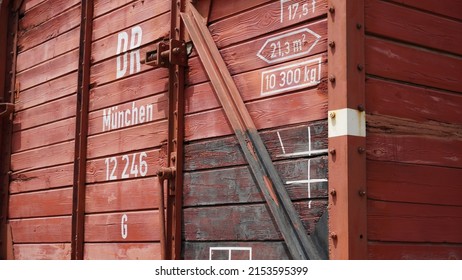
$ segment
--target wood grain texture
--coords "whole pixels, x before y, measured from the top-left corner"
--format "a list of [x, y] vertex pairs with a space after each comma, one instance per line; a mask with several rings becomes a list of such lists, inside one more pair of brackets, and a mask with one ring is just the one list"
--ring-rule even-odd
[[71, 254], [71, 243], [58, 243], [56, 244], [14, 244], [14, 255], [16, 260], [70, 260]]
[[366, 37], [365, 45], [366, 49], [365, 56], [367, 73], [378, 76], [421, 85], [458, 92], [461, 92], [460, 79], [462, 75], [462, 58], [440, 54], [384, 40], [370, 37]]
[[[460, 31], [462, 28], [462, 22], [457, 21], [441, 17], [436, 15], [402, 6], [377, 0], [367, 0], [365, 6], [365, 22], [366, 32], [388, 37], [430, 48], [456, 54], [462, 54], [462, 34]], [[462, 5], [460, 10], [462, 13]], [[440, 2], [438, 6], [442, 5]]]
[[[289, 260], [289, 255], [285, 243], [280, 241], [276, 241], [272, 242], [184, 242], [184, 260], [209, 260], [210, 256], [210, 248], [217, 247], [229, 247], [233, 248], [246, 247], [252, 247], [252, 260]], [[220, 257], [216, 255], [211, 257], [213, 259], [217, 259]]]
[[[311, 149], [316, 150], [327, 149], [327, 123], [323, 121], [286, 128], [275, 129], [261, 132], [260, 135], [273, 161], [279, 159], [280, 155], [284, 154], [284, 150], [288, 153], [293, 153], [310, 151], [308, 133], [308, 126], [310, 127], [311, 133]], [[189, 144], [185, 146], [185, 170], [187, 171], [225, 167], [229, 166], [244, 165], [246, 161], [241, 151], [237, 139], [233, 136], [224, 138], [202, 141]], [[283, 151], [279, 138], [278, 131], [284, 146]]]
[[94, 3], [94, 18], [101, 16], [101, 15], [119, 8], [133, 1], [134, 0], [95, 0]]
[[119, 182], [113, 182], [101, 184], [87, 185], [86, 190], [85, 209], [87, 213], [92, 213], [118, 211], [143, 210], [148, 209], [158, 209], [158, 199], [160, 192], [160, 188], [159, 179], [156, 177], [151, 177], [149, 178], [141, 178]]
[[10, 222], [12, 229], [14, 243], [62, 243], [71, 241], [71, 219], [70, 215], [65, 217], [56, 217], [38, 218], [30, 219], [10, 220]]
[[73, 181], [73, 176], [74, 168], [72, 164], [71, 164], [48, 168], [38, 170], [20, 173], [13, 173], [10, 180], [10, 192], [14, 194], [15, 193], [50, 189], [63, 187], [72, 185]]
[[[238, 14], [210, 25], [209, 28], [216, 43], [219, 48], [235, 43], [259, 36], [269, 33], [273, 31], [315, 18], [326, 14], [327, 10], [327, 0], [316, 1], [315, 10], [313, 13], [311, 8], [309, 13], [304, 16], [298, 17], [301, 14], [295, 15], [294, 19], [290, 20], [286, 17], [281, 24], [281, 5], [279, 1], [270, 3]], [[305, 0], [297, 0], [290, 3], [299, 3], [300, 9]], [[239, 29], [239, 33], [235, 31]]]
[[21, 91], [29, 88], [49, 81], [77, 70], [78, 66], [78, 59], [79, 51], [75, 50], [68, 53], [50, 60], [43, 63], [18, 74], [17, 75], [17, 80], [20, 84]]
[[26, 16], [23, 17], [19, 22], [19, 29], [25, 31], [34, 28], [55, 17], [61, 14], [65, 11], [80, 3], [80, 0], [55, 0], [44, 2], [34, 7], [28, 11]]
[[222, 18], [227, 17], [233, 14], [236, 14], [243, 11], [271, 1], [272, 0], [256, 0], [252, 1], [240, 0], [233, 0], [235, 1], [216, 2], [212, 2], [210, 13], [209, 21], [216, 21]]
[[84, 259], [89, 260], [161, 260], [160, 249], [160, 243], [149, 242], [151, 243], [86, 243], [84, 246]]
[[[204, 205], [246, 203], [265, 202], [264, 198], [259, 189], [256, 185], [248, 167], [239, 167], [235, 168], [231, 168], [197, 172], [184, 173], [184, 184], [183, 205], [187, 207], [193, 206]], [[317, 158], [278, 162], [275, 165], [279, 175], [284, 182], [304, 180], [308, 180], [308, 166], [310, 166], [310, 179], [327, 179], [327, 156]], [[285, 184], [291, 200], [313, 198], [327, 198], [327, 182], [319, 182], [317, 183], [307, 183]]]
[[425, 244], [403, 243], [370, 242], [368, 245], [368, 259], [385, 260], [445, 260], [443, 259], [452, 260], [458, 260], [462, 259], [462, 245], [438, 244]]
[[18, 41], [18, 47], [20, 51], [24, 51], [40, 44], [46, 41], [54, 38], [80, 25], [80, 21], [81, 9], [80, 5], [79, 5], [55, 17], [51, 20], [35, 28], [25, 31], [20, 30]]
[[53, 144], [66, 141], [71, 140], [75, 137], [75, 118], [69, 118], [64, 120], [52, 123], [31, 129], [18, 131], [13, 133], [12, 151], [13, 153], [39, 147]]
[[21, 110], [25, 109], [42, 104], [76, 93], [77, 87], [77, 72], [73, 72], [65, 76], [52, 80], [48, 82], [24, 91], [20, 91], [18, 97], [15, 101], [15, 108], [17, 112]]
[[[127, 157], [121, 156], [116, 156], [114, 160], [110, 160], [108, 158], [110, 175], [116, 176], [118, 180], [122, 179], [122, 175], [124, 171], [127, 176], [133, 179], [134, 175], [130, 173], [133, 161], [137, 167], [139, 172], [140, 166], [140, 162], [141, 152], [137, 153], [132, 153], [126, 154], [128, 157], [128, 166], [127, 163]], [[108, 181], [107, 175], [108, 167], [108, 166], [105, 158], [87, 161], [87, 171], [86, 182], [89, 183], [103, 182]], [[145, 150], [146, 155], [141, 160], [146, 163], [146, 176], [151, 176], [156, 175], [160, 167], [164, 167], [166, 164], [165, 152], [156, 148], [155, 150]], [[117, 160], [117, 167], [113, 161]], [[118, 153], [117, 149], [115, 152]]]
[[388, 161], [427, 165], [442, 166], [460, 168], [462, 167], [462, 158], [459, 156], [462, 149], [462, 139], [451, 139], [436, 137], [426, 137], [421, 135], [417, 136], [411, 135], [394, 135], [376, 134], [369, 133], [367, 139], [367, 153], [368, 159], [384, 161]]
[[167, 139], [167, 121], [160, 121], [162, 122], [151, 123], [143, 125], [92, 136], [88, 138], [88, 148], [87, 153], [88, 159], [115, 154], [122, 153], [159, 146]]
[[171, 1], [167, 0], [151, 1], [137, 0], [128, 5], [122, 7], [96, 19], [93, 22], [93, 35], [92, 40], [95, 41], [101, 38], [127, 28], [131, 26], [156, 16], [169, 11]]
[[[89, 118], [88, 129], [88, 135], [91, 135], [101, 133], [109, 127], [104, 124], [104, 116], [110, 115], [109, 111], [115, 113], [118, 120], [119, 118], [118, 112], [124, 112], [124, 121], [128, 119], [130, 124], [124, 127], [139, 125], [143, 119], [144, 123], [155, 122], [167, 118], [168, 103], [165, 94], [160, 94], [137, 100], [133, 100], [123, 104], [117, 105], [116, 107], [110, 107], [90, 113], [88, 117]], [[143, 107], [144, 117], [140, 119], [140, 108]], [[152, 108], [153, 109], [148, 111], [148, 108]]]
[[[200, 208], [188, 208], [184, 210], [184, 235], [186, 241], [245, 241], [282, 240], [282, 237], [278, 230], [267, 209], [265, 204], [256, 204], [252, 205], [243, 205], [223, 206]], [[302, 221], [308, 233], [313, 232], [315, 223], [326, 209], [327, 201], [321, 200], [313, 201], [309, 209], [307, 201], [293, 203], [295, 208], [299, 214]]]
[[75, 95], [71, 95], [63, 98], [59, 99], [49, 102], [44, 103], [43, 105], [38, 106], [28, 109], [16, 113], [13, 122], [13, 131], [17, 131], [34, 127], [65, 119], [72, 117], [74, 117], [76, 112], [75, 108], [77, 99]]
[[17, 58], [17, 71], [20, 72], [32, 67], [40, 63], [51, 60], [72, 50], [78, 48], [80, 35], [80, 29], [77, 27], [59, 36], [49, 40], [39, 45], [19, 54]]
[[49, 190], [20, 194], [10, 195], [9, 208], [9, 219], [53, 216], [57, 216], [70, 215], [72, 212], [72, 188], [64, 188], [66, 189]]
[[462, 111], [461, 109], [462, 99], [461, 95], [420, 87], [399, 83], [370, 78], [366, 82], [366, 105], [368, 114], [376, 114], [390, 116], [418, 121], [419, 124], [424, 122], [445, 123], [462, 125]]
[[[133, 212], [121, 213], [101, 214], [87, 215], [85, 218], [85, 242], [119, 242], [142, 241], [159, 241], [160, 233], [158, 211], [145, 211], [141, 212]], [[127, 215], [127, 219], [125, 223], [127, 226], [127, 235], [125, 239], [122, 237], [121, 230], [121, 219], [123, 215]]]
[[58, 165], [65, 164], [73, 162], [74, 156], [74, 141], [70, 141], [62, 143], [48, 146], [23, 152], [13, 154], [11, 157], [11, 170], [16, 171], [27, 169], [36, 169]]
[[[167, 38], [169, 30], [170, 13], [166, 13], [154, 18], [144, 22], [137, 24], [142, 30], [142, 35], [140, 45], [143, 46], [147, 44], [151, 44], [155, 41], [157, 41], [161, 38]], [[92, 49], [91, 53], [92, 57], [92, 63], [96, 63], [102, 60], [106, 59], [110, 57], [116, 56], [117, 52], [118, 38], [118, 33], [116, 33], [111, 35], [92, 43]], [[131, 37], [131, 27], [124, 30]], [[153, 28], [154, 25], [157, 28]], [[152, 48], [155, 49], [154, 45]]]
[[[90, 90], [90, 102], [89, 106], [91, 112], [92, 111], [123, 103], [145, 97], [150, 95], [168, 91], [168, 70], [161, 68], [141, 73], [121, 80], [115, 83], [112, 83], [97, 87]], [[163, 94], [166, 99], [168, 94]]]
[[421, 9], [433, 13], [455, 18], [456, 19], [460, 19], [462, 18], [461, 14], [462, 10], [462, 2], [455, 0], [443, 0], [439, 1], [425, 0], [390, 0], [390, 1], [401, 4], [418, 9]]
[[22, 6], [20, 11], [25, 12], [29, 10], [43, 2], [47, 0], [24, 0], [24, 2]]
[[421, 204], [399, 203], [368, 200], [368, 236], [369, 240], [378, 241], [411, 242], [428, 242], [451, 243], [462, 243], [462, 207], [429, 205]]
[[[251, 103], [247, 105], [248, 110], [258, 130], [281, 126], [288, 124], [294, 124], [324, 119], [327, 115], [327, 101], [325, 96], [312, 91], [303, 91], [288, 95], [284, 95]], [[185, 140], [188, 141], [212, 137], [222, 136], [232, 134], [233, 131], [226, 118], [223, 110], [220, 109], [187, 116], [185, 120]]]
[[431, 166], [385, 162], [368, 161], [367, 166], [367, 184], [368, 198], [376, 200], [396, 202], [402, 202], [454, 206], [462, 206], [462, 173], [460, 169]]

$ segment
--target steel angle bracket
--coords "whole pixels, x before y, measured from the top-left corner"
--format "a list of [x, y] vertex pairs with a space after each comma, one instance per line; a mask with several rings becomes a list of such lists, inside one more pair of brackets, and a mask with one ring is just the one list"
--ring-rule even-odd
[[229, 121], [232, 126], [242, 150], [254, 176], [256, 183], [263, 194], [273, 217], [284, 239], [292, 258], [301, 260], [326, 258], [318, 250], [310, 236], [306, 233], [303, 225], [276, 170], [255, 126], [223, 59], [220, 54], [206, 25], [205, 21], [196, 9], [191, 5], [191, 14], [182, 13], [181, 17], [210, 79], [221, 104]]

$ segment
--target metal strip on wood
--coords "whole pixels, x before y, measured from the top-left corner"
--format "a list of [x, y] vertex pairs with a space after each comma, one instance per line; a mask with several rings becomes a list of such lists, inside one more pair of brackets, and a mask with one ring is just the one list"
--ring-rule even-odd
[[93, 0], [82, 0], [81, 32], [80, 37], [79, 72], [78, 78], [76, 123], [75, 146], [74, 174], [73, 197], [71, 256], [72, 259], [83, 259], [84, 255], [85, 197], [85, 193], [87, 150], [88, 118], [89, 106], [89, 92], [91, 57], [92, 28], [93, 14]]
[[355, 1], [331, 0], [329, 4], [328, 25], [328, 35], [329, 41], [328, 60], [329, 82], [328, 88], [329, 128], [329, 201], [329, 245], [330, 259], [367, 259], [367, 233], [366, 220], [367, 203], [366, 192], [366, 166], [365, 107], [364, 32], [364, 0]]
[[321, 255], [317, 250], [310, 236], [308, 236], [281, 180], [262, 141], [233, 80], [203, 19], [195, 8], [191, 7], [191, 15], [183, 13], [182, 18], [218, 97], [228, 119], [235, 133], [258, 186], [262, 192], [273, 216], [293, 259], [321, 259]]

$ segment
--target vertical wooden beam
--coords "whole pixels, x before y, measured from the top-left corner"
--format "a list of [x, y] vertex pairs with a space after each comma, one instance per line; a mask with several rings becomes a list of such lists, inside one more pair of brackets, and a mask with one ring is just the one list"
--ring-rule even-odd
[[85, 207], [85, 191], [86, 171], [87, 149], [88, 123], [89, 99], [89, 88], [90, 78], [91, 56], [92, 26], [93, 16], [93, 0], [82, 0], [82, 7], [80, 41], [80, 46], [78, 78], [76, 122], [75, 147], [74, 170], [73, 197], [72, 227], [71, 254], [71, 259], [83, 259], [84, 255], [84, 229]]
[[329, 84], [328, 88], [329, 128], [329, 228], [329, 249], [330, 259], [367, 259], [367, 237], [366, 212], [367, 208], [366, 187], [366, 158], [365, 115], [364, 109], [365, 99], [364, 38], [364, 0], [353, 1], [335, 0], [330, 0], [328, 6], [328, 37], [329, 43], [328, 58]]
[[[184, 92], [185, 70], [185, 66], [171, 64], [169, 67], [169, 111], [168, 120], [169, 124], [167, 149], [168, 163], [175, 171], [175, 176], [170, 177], [167, 181], [167, 218], [166, 259], [181, 259], [182, 233], [182, 208], [183, 186], [183, 152], [184, 130]], [[170, 39], [180, 41], [184, 41], [184, 27], [181, 20], [180, 13], [185, 10], [185, 0], [172, 0], [171, 13], [171, 22]]]

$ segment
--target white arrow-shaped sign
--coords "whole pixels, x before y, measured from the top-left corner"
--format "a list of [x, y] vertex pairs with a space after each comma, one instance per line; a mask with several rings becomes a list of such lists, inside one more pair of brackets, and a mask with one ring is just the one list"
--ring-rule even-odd
[[308, 28], [303, 28], [268, 39], [263, 45], [257, 54], [258, 57], [264, 61], [270, 64], [278, 62], [290, 60], [291, 59], [309, 54], [321, 38], [321, 36]]

